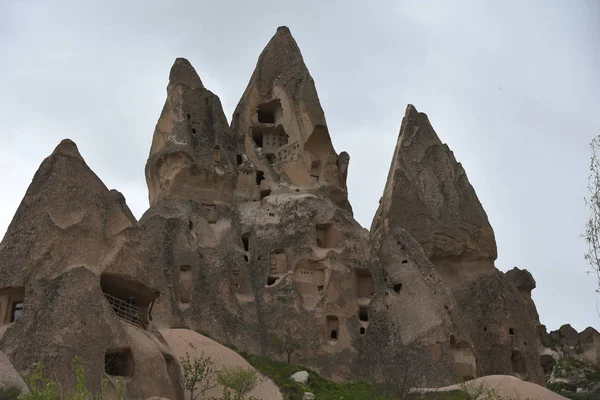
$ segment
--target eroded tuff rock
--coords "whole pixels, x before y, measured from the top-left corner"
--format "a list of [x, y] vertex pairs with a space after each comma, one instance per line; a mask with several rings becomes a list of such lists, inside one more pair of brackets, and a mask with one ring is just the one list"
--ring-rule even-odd
[[[114, 375], [127, 375], [134, 367], [137, 373], [125, 382], [125, 390], [129, 393], [159, 394], [171, 398], [182, 398], [177, 365], [170, 350], [152, 323], [145, 320], [145, 315], [159, 293], [151, 288], [152, 278], [145, 273], [146, 258], [137, 252], [137, 223], [118, 192], [109, 190], [88, 167], [72, 141], [64, 140], [42, 164], [34, 177], [0, 246], [0, 316], [2, 320], [0, 347], [20, 374], [27, 375], [35, 362], [42, 361], [46, 369], [59, 377], [66, 393], [74, 389], [73, 357], [80, 356], [85, 369], [88, 386], [98, 393], [106, 362]], [[135, 296], [138, 310], [132, 317], [143, 330], [121, 321], [110, 305], [120, 301], [125, 304], [130, 296]], [[145, 360], [134, 366], [132, 360]]]
[[236, 175], [236, 140], [230, 133], [228, 124], [218, 97], [204, 87], [197, 73], [187, 60], [178, 58], [171, 69], [167, 91], [167, 99], [155, 129], [149, 158], [146, 165], [146, 177], [151, 205], [162, 199], [179, 198], [190, 198], [197, 201], [210, 200], [230, 201], [233, 197]]
[[421, 244], [430, 260], [436, 264], [451, 259], [466, 263], [470, 261], [484, 262], [490, 266], [497, 256], [494, 234], [486, 215], [461, 165], [447, 146], [441, 142], [425, 114], [418, 112], [414, 106], [409, 105], [405, 113], [381, 203], [371, 229], [376, 230], [383, 225], [404, 227]]
[[[232, 119], [232, 131], [241, 136], [246, 156], [264, 181], [260, 185], [260, 192], [276, 189], [279, 182], [288, 182], [303, 188], [320, 188], [339, 206], [351, 210], [347, 197], [346, 180], [349, 156], [345, 151], [339, 155], [334, 150], [314, 83], [304, 62], [299, 48], [287, 27], [280, 27], [261, 54], [249, 83], [237, 106]], [[241, 199], [254, 200], [258, 198], [254, 190], [247, 185], [242, 171], [238, 180], [238, 195]]]
[[[207, 90], [189, 61], [177, 58], [170, 73], [166, 102], [155, 129], [146, 170], [150, 206], [138, 223], [117, 191], [109, 191], [85, 164], [72, 141], [64, 141], [40, 167], [0, 247], [0, 284], [7, 302], [25, 307], [2, 311], [6, 322], [0, 345], [22, 375], [41, 357], [62, 379], [72, 379], [71, 357], [81, 355], [96, 386], [102, 374], [130, 373], [103, 368], [106, 354], [145, 361], [127, 383], [133, 391], [145, 388], [147, 395], [181, 398], [177, 361], [158, 330], [184, 326], [249, 352], [283, 358], [272, 336], [301, 345], [291, 359], [337, 381], [381, 377], [405, 358], [424, 372], [419, 386], [443, 385], [488, 374], [513, 374], [535, 382], [542, 382], [536, 326], [539, 320], [530, 294], [536, 283], [527, 271], [517, 270], [504, 274], [494, 268], [496, 246], [491, 226], [460, 164], [441, 142], [425, 116], [408, 106], [381, 203], [370, 232], [355, 222], [347, 196], [348, 153], [335, 153], [313, 81], [289, 30], [281, 26], [262, 53], [229, 127], [217, 96]], [[120, 312], [116, 304], [150, 322], [141, 324]]]
[[[461, 336], [466, 348], [472, 349], [478, 375], [491, 374], [513, 374], [537, 382], [543, 382], [537, 345], [537, 313], [530, 297], [522, 296], [528, 289], [527, 284], [516, 283], [521, 286], [518, 290], [503, 273], [495, 269], [493, 263], [496, 257], [496, 245], [493, 232], [486, 215], [463, 169], [447, 146], [441, 142], [425, 114], [419, 112], [410, 104], [404, 116], [383, 196], [371, 228], [371, 236], [375, 244], [381, 243], [401, 227], [416, 239], [439, 275], [438, 291], [449, 290], [456, 304], [454, 326], [466, 333]], [[393, 261], [387, 269], [401, 270], [404, 266]]]

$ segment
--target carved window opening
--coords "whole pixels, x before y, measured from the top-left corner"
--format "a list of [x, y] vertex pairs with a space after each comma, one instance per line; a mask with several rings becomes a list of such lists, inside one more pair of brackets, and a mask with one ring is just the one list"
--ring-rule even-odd
[[514, 336], [515, 333], [514, 328], [509, 328], [509, 334], [510, 336]]
[[236, 161], [238, 166], [242, 164], [243, 163], [243, 159], [241, 154], [237, 154], [236, 157]]
[[9, 287], [0, 290], [0, 326], [12, 323], [20, 319], [24, 310], [24, 304], [25, 292], [24, 287]]
[[395, 292], [395, 293], [399, 294], [402, 288], [402, 284], [400, 283], [398, 283], [393, 285], [393, 289]]
[[273, 100], [273, 101], [259, 105], [257, 111], [257, 118], [259, 123], [273, 124], [280, 118], [282, 114], [282, 110], [281, 105], [279, 100]]
[[256, 170], [256, 183], [259, 187], [262, 181], [265, 179], [263, 171], [258, 170], [257, 172]]
[[321, 173], [321, 161], [319, 160], [313, 160], [311, 163], [310, 174], [313, 178], [317, 178], [317, 181]]
[[271, 286], [275, 284], [279, 279], [279, 277], [277, 276], [269, 275], [267, 278], [267, 286]]
[[221, 161], [221, 156], [220, 147], [217, 145], [215, 145], [213, 149], [213, 163], [216, 165], [220, 165]]
[[147, 328], [150, 317], [151, 310], [155, 300], [158, 296], [159, 292], [151, 289], [127, 276], [106, 273], [101, 276], [100, 283], [102, 291], [106, 299], [110, 305], [114, 313], [119, 319], [143, 329]]
[[260, 198], [261, 200], [266, 197], [267, 197], [271, 194], [271, 190], [270, 189], [260, 190]]
[[252, 136], [255, 143], [256, 147], [261, 148], [263, 147], [263, 131], [259, 129], [253, 129], [252, 132]]
[[114, 376], [129, 377], [133, 375], [133, 370], [134, 366], [132, 354], [129, 348], [122, 349], [110, 350], [105, 353], [105, 372], [109, 375]]
[[206, 220], [209, 224], [213, 224], [217, 222], [218, 216], [217, 208], [215, 204], [207, 203], [205, 203], [201, 205], [201, 207], [204, 216]]
[[513, 373], [517, 374], [524, 375], [527, 373], [526, 362], [524, 358], [522, 356], [521, 352], [517, 350], [513, 350], [511, 356], [511, 361]]
[[193, 281], [192, 270], [191, 266], [187, 265], [181, 265], [179, 272], [179, 287], [180, 303], [189, 303], [192, 301], [193, 285]]
[[354, 272], [355, 280], [354, 279], [355, 287], [355, 296], [358, 298], [371, 298], [373, 294], [373, 281], [371, 273], [368, 269], [357, 268]]
[[361, 307], [363, 306], [359, 307], [358, 316], [360, 321], [367, 322], [368, 322], [369, 318], [368, 309], [367, 307]]
[[408, 262], [409, 261], [405, 259], [400, 262], [403, 264], [407, 264]]
[[250, 233], [246, 233], [242, 234], [242, 241], [244, 249], [246, 252], [249, 251], [249, 239]]
[[360, 334], [363, 335], [366, 333], [366, 328], [364, 327], [360, 327]]
[[451, 335], [451, 348], [456, 370], [459, 375], [465, 381], [473, 379], [477, 377], [476, 369], [476, 360], [473, 348], [468, 342], [464, 341], [457, 343], [453, 335]]
[[16, 301], [18, 302], [13, 302], [12, 306], [11, 317], [11, 322], [13, 322], [17, 321], [21, 317], [23, 310], [23, 305], [24, 305], [23, 301]]
[[327, 324], [328, 340], [333, 341], [337, 341], [339, 337], [339, 320], [337, 316], [327, 316]]

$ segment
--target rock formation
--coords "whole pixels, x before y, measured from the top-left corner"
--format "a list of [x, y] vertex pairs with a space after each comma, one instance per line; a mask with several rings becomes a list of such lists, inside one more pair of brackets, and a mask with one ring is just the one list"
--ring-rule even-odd
[[[88, 375], [88, 386], [99, 392], [101, 380], [97, 378], [105, 371], [112, 377], [134, 375], [124, 386], [130, 394], [145, 391], [171, 398], [180, 398], [179, 368], [169, 348], [147, 316], [151, 315], [149, 309], [160, 293], [152, 288], [152, 278], [146, 272], [146, 259], [138, 250], [136, 221], [120, 193], [108, 190], [86, 164], [73, 142], [65, 139], [39, 167], [0, 245], [0, 300], [3, 323], [0, 347], [20, 374], [27, 375], [35, 362], [41, 361], [49, 371], [61, 378], [67, 388], [74, 386], [73, 357], [79, 356]], [[135, 297], [136, 306], [127, 303], [130, 297]], [[132, 323], [121, 323], [119, 316], [127, 318]], [[134, 365], [136, 359], [146, 361]]]
[[[456, 304], [452, 318], [459, 333], [452, 335], [457, 344], [452, 346], [459, 359], [468, 358], [477, 375], [500, 374], [511, 373], [536, 382], [543, 382], [536, 343], [537, 313], [529, 295], [527, 285], [516, 288], [503, 273], [495, 269], [493, 263], [497, 255], [494, 235], [485, 213], [463, 169], [447, 146], [441, 142], [425, 114], [419, 112], [410, 104], [404, 116], [383, 196], [371, 228], [371, 236], [375, 245], [395, 240], [400, 248], [393, 253], [387, 248], [379, 256], [390, 277], [404, 266], [393, 257], [401, 255], [405, 247], [413, 247], [399, 236], [412, 236], [420, 245], [437, 273], [429, 273], [428, 279], [439, 282], [433, 285], [441, 293], [449, 289]], [[412, 270], [409, 256], [405, 265]], [[446, 301], [446, 307], [453, 306]]]
[[254, 72], [228, 126], [218, 97], [204, 87], [198, 74], [187, 60], [178, 58], [171, 69], [164, 108], [157, 123], [145, 171], [151, 206], [137, 223], [119, 192], [108, 190], [84, 162], [72, 141], [65, 141], [42, 163], [0, 246], [0, 316], [2, 322], [0, 346], [22, 375], [27, 375], [34, 361], [42, 360], [62, 379], [72, 379], [70, 360], [79, 355], [96, 386], [100, 376], [129, 376], [128, 389], [148, 395], [181, 398], [180, 375], [175, 355], [158, 330], [184, 326], [249, 352], [281, 358], [275, 342], [287, 339], [301, 346], [291, 360], [337, 380], [382, 377], [381, 370], [398, 366], [398, 360], [410, 354], [412, 366], [423, 368], [421, 386], [446, 384], [490, 374], [512, 374], [540, 384], [543, 380], [537, 336], [539, 320], [530, 294], [536, 283], [527, 271], [515, 270], [505, 274], [495, 269], [496, 243], [489, 221], [463, 169], [446, 145], [442, 144], [425, 115], [407, 107], [384, 193], [370, 232], [355, 222], [345, 187], [350, 155], [335, 152], [314, 84], [297, 45], [286, 27], [280, 27], [260, 56]]

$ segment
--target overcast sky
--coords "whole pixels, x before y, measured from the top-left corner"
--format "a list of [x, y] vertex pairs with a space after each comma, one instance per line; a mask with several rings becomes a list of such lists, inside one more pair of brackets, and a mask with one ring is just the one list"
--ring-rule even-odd
[[504, 271], [516, 266], [530, 270], [538, 283], [533, 293], [542, 322], [552, 330], [569, 321], [579, 331], [590, 325], [600, 329], [594, 276], [586, 274], [585, 245], [580, 237], [587, 218], [585, 203], [590, 140], [600, 133], [600, 0], [409, 1], [389, 0], [203, 1], [106, 0], [99, 2], [34, 0], [0, 0], [0, 236], [4, 233], [40, 163], [64, 137], [74, 139], [87, 162], [109, 188], [121, 190], [138, 219], [148, 207], [144, 170], [154, 128], [164, 102], [169, 70], [176, 57], [189, 58], [207, 87], [220, 97], [229, 120], [254, 68], [258, 56], [279, 25], [289, 25], [315, 81], [337, 152], [348, 151], [351, 157], [348, 184], [356, 219], [368, 229], [381, 196], [405, 107], [408, 102], [427, 114], [441, 139], [448, 144], [465, 168], [495, 230], [499, 256], [496, 266]]

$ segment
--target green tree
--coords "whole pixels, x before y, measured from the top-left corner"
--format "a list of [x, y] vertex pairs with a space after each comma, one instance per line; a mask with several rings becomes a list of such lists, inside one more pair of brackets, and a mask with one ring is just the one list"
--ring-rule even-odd
[[271, 340], [278, 352], [286, 354], [287, 363], [290, 364], [291, 362], [291, 356], [298, 350], [302, 348], [301, 344], [296, 341], [290, 331], [287, 330], [280, 336], [274, 333], [271, 334]]
[[185, 356], [180, 358], [180, 363], [182, 371], [182, 377], [184, 389], [190, 392], [190, 400], [196, 400], [199, 396], [216, 387], [217, 383], [215, 382], [216, 374], [214, 367], [214, 361], [208, 356], [204, 356], [203, 352], [200, 357], [192, 359], [187, 352]]
[[591, 152], [591, 159], [589, 168], [588, 189], [590, 193], [590, 197], [585, 199], [586, 204], [589, 208], [590, 214], [589, 218], [586, 224], [584, 238], [588, 246], [588, 249], [585, 255], [585, 259], [590, 265], [592, 269], [596, 274], [599, 289], [600, 287], [600, 161], [598, 158], [598, 152], [600, 149], [600, 136], [596, 136], [590, 144]]
[[[218, 383], [224, 386], [223, 396], [223, 400], [244, 400], [254, 390], [261, 380], [258, 374], [253, 368], [249, 367], [246, 368], [238, 366], [228, 366], [219, 372], [217, 377]], [[229, 389], [234, 392], [232, 395]], [[248, 399], [254, 399], [252, 396]]]

